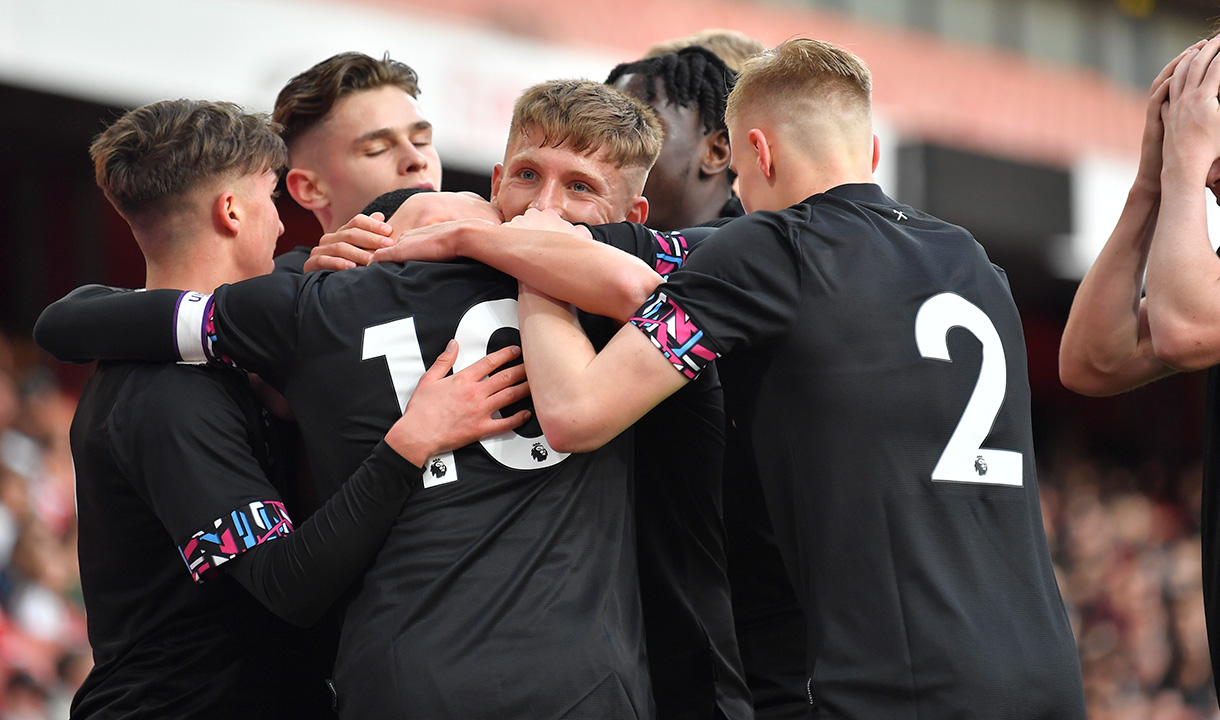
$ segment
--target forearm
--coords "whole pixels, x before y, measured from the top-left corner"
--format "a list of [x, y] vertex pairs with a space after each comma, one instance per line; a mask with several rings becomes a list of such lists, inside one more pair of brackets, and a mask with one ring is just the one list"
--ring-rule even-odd
[[589, 313], [610, 317], [623, 322], [650, 296], [663, 279], [642, 260], [608, 245], [565, 233], [530, 230], [501, 226], [479, 225], [464, 227], [455, 240], [456, 254], [480, 261], [512, 276], [548, 295], [574, 305]]
[[35, 326], [34, 337], [37, 344], [57, 359], [68, 362], [87, 362], [100, 359], [127, 359], [151, 361], [173, 361], [178, 359], [173, 331], [180, 290], [159, 290], [136, 292], [97, 285], [88, 285], [77, 289], [44, 309]]
[[601, 353], [596, 353], [565, 304], [526, 289], [518, 296], [523, 355], [539, 422], [553, 447], [564, 452], [584, 452], [598, 448], [622, 432], [662, 400], [687, 382], [635, 327], [625, 324]]
[[422, 471], [401, 457], [382, 441], [365, 462], [325, 505], [287, 536], [252, 548], [229, 563], [225, 568], [265, 606], [288, 621], [303, 626], [316, 622], [325, 612], [367, 568], [379, 550]]
[[1149, 259], [1147, 277], [1149, 323], [1157, 356], [1168, 365], [1183, 371], [1209, 367], [1220, 362], [1220, 262], [1213, 250], [1208, 237], [1206, 208], [1201, 188], [1206, 177], [1207, 168], [1167, 159], [1162, 178], [1164, 192], [1161, 214]]
[[1141, 298], [1144, 275], [1158, 213], [1159, 195], [1133, 186], [1113, 233], [1078, 288], [1062, 338], [1059, 359], [1061, 381], [1070, 389], [1089, 395], [1110, 395], [1136, 387], [1169, 372], [1154, 354], [1145, 311]]

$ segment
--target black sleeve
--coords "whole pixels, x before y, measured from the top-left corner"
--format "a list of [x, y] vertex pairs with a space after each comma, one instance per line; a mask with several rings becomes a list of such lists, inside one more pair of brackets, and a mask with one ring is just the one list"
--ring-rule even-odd
[[594, 239], [637, 257], [649, 265], [660, 275], [666, 279], [671, 273], [684, 265], [691, 249], [699, 242], [714, 232], [717, 228], [699, 227], [666, 232], [656, 231], [638, 223], [622, 222], [593, 226], [586, 225]]
[[43, 310], [34, 327], [34, 340], [43, 349], [59, 360], [69, 362], [88, 362], [98, 359], [129, 359], [151, 361], [173, 361], [178, 359], [172, 330], [180, 292], [175, 290], [159, 290], [137, 292], [98, 285], [88, 285], [76, 289]]
[[664, 304], [679, 312], [675, 316], [689, 319], [682, 331], [684, 339], [680, 345], [699, 335], [698, 343], [714, 347], [718, 354], [724, 354], [739, 346], [756, 343], [784, 333], [793, 323], [800, 308], [801, 266], [800, 251], [775, 213], [756, 213], [736, 220], [703, 243], [656, 293], [665, 296]]
[[310, 259], [311, 248], [307, 246], [296, 246], [274, 258], [274, 268], [273, 272], [285, 272], [297, 274], [302, 274], [304, 271], [304, 265]]
[[266, 607], [290, 622], [303, 626], [316, 622], [322, 615], [366, 569], [381, 546], [422, 472], [395, 452], [383, 440], [364, 463], [327, 503], [293, 532], [275, 541], [256, 546], [226, 565], [226, 570]]

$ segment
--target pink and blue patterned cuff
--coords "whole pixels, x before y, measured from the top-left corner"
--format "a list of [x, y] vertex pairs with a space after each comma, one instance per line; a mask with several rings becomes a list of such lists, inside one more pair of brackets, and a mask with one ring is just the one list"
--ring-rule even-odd
[[704, 333], [683, 310], [662, 291], [658, 290], [629, 321], [645, 334], [673, 365], [676, 369], [690, 379], [694, 378], [719, 355], [706, 344]]
[[195, 582], [200, 583], [217, 575], [219, 566], [251, 548], [266, 542], [291, 533], [293, 529], [289, 516], [281, 501], [255, 501], [215, 520], [213, 529], [196, 532], [179, 550]]

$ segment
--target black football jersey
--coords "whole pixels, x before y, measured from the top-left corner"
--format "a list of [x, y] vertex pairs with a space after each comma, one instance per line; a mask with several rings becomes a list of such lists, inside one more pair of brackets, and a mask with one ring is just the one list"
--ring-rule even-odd
[[[659, 717], [663, 720], [701, 719], [714, 716], [715, 709], [728, 720], [746, 720], [754, 715], [738, 648], [726, 555], [722, 475], [725, 452], [725, 424], [722, 388], [713, 366], [641, 418], [634, 426], [636, 444], [635, 467], [636, 518], [640, 582], [650, 670]], [[662, 233], [631, 222], [591, 227], [594, 238], [640, 258], [666, 277], [682, 265], [692, 249], [715, 229], [705, 227]], [[802, 689], [800, 709], [804, 712]]]
[[70, 433], [75, 466], [81, 580], [95, 665], [73, 700], [72, 717], [188, 718], [233, 717], [322, 717], [326, 705], [305, 702], [310, 690], [322, 690], [323, 675], [308, 676], [301, 666], [304, 636], [265, 608], [236, 581], [215, 567], [250, 548], [293, 531], [277, 490], [266, 480], [277, 460], [269, 453], [261, 415], [244, 373], [230, 369], [122, 362], [101, 364], [83, 390]]
[[966, 231], [891, 200], [874, 184], [840, 186], [780, 212], [759, 212], [732, 222], [702, 244], [632, 320], [681, 371], [691, 376], [716, 357], [729, 406], [742, 409], [736, 420], [750, 438], [775, 532], [807, 619], [808, 696], [822, 718], [988, 717], [993, 718], [1084, 718], [1083, 689], [1075, 643], [1053, 573], [1039, 509], [1023, 332], [1005, 277]]
[[[652, 712], [643, 645], [631, 510], [631, 433], [590, 454], [556, 453], [534, 423], [434, 458], [424, 468], [423, 489], [415, 491], [347, 610], [335, 673], [339, 712], [343, 717], [650, 717]], [[515, 280], [474, 262], [377, 264], [340, 273], [274, 274], [218, 289], [213, 297], [184, 295], [178, 312], [181, 327], [200, 327], [194, 316], [210, 322], [208, 334], [182, 333], [178, 348], [186, 357], [220, 356], [260, 375], [284, 394], [294, 408], [322, 496], [327, 496], [354, 470], [400, 414], [420, 377], [453, 337], [459, 342], [458, 370], [500, 347], [518, 343]]]

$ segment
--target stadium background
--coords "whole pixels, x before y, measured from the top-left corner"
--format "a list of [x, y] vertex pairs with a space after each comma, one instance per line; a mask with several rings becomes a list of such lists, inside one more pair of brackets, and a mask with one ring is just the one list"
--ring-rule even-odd
[[[512, 102], [523, 87], [554, 76], [602, 79], [615, 64], [637, 58], [650, 43], [710, 27], [734, 28], [772, 45], [796, 34], [824, 39], [854, 50], [873, 70], [882, 159], [877, 179], [892, 196], [969, 228], [1010, 277], [1027, 335], [1045, 522], [1085, 666], [1090, 718], [1218, 718], [1204, 633], [1198, 531], [1203, 380], [1200, 374], [1174, 377], [1115, 399], [1083, 399], [1063, 389], [1057, 380], [1057, 345], [1076, 285], [1116, 221], [1135, 169], [1148, 84], [1166, 61], [1213, 27], [1220, 5], [1204, 0], [702, 0], [312, 0], [184, 0], [168, 4], [151, 0], [0, 0], [0, 649], [0, 718], [66, 718], [66, 700], [88, 664], [76, 573], [71, 461], [66, 440], [75, 398], [90, 369], [56, 364], [29, 345], [29, 331], [41, 308], [81, 282], [142, 285], [143, 263], [128, 230], [94, 186], [86, 149], [92, 136], [126, 109], [170, 96], [228, 100], [267, 112], [286, 79], [336, 51], [390, 52], [420, 72], [423, 109], [435, 124], [446, 189], [488, 192], [491, 166], [502, 154]], [[286, 230], [280, 248], [316, 241], [317, 223], [285, 194], [279, 203]], [[1220, 240], [1220, 210], [1212, 206], [1212, 240]]]

